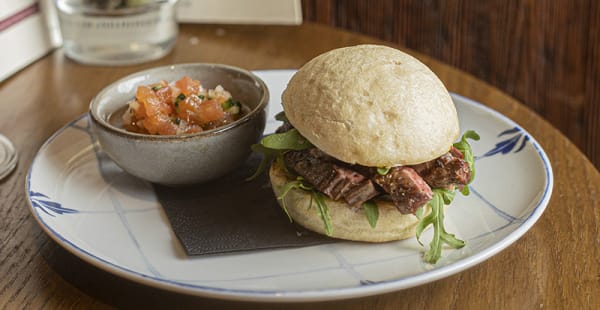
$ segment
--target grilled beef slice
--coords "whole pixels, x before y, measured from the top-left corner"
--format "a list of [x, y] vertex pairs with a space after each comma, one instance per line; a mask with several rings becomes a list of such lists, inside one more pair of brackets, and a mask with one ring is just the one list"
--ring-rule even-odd
[[371, 181], [360, 173], [341, 165], [333, 158], [315, 148], [301, 151], [289, 151], [284, 154], [284, 160], [286, 165], [312, 185], [318, 190], [335, 200], [344, 199], [350, 206], [358, 206], [379, 194], [379, 192]]
[[471, 172], [468, 163], [463, 159], [464, 155], [456, 148], [452, 147], [450, 151], [435, 159], [424, 163], [412, 166], [413, 169], [433, 188], [449, 188], [452, 186], [457, 186], [460, 188], [468, 183], [471, 177]]
[[358, 165], [349, 165], [339, 161], [316, 148], [312, 148], [301, 151], [289, 151], [284, 154], [284, 159], [286, 166], [299, 175], [318, 190], [335, 200], [342, 199], [351, 206], [358, 206], [383, 192], [389, 194], [398, 210], [404, 214], [413, 213], [421, 206], [428, 202], [433, 196], [432, 188], [447, 188], [453, 186], [461, 187], [468, 183], [471, 174], [468, 164], [464, 161], [462, 152], [453, 147], [448, 153], [428, 162], [412, 166], [392, 167], [386, 175], [378, 175], [375, 169]]
[[419, 176], [415, 170], [407, 166], [392, 167], [386, 175], [375, 175], [373, 179], [375, 183], [382, 187], [391, 197], [395, 205], [402, 214], [414, 213], [420, 207], [429, 201], [433, 197], [433, 193], [431, 189], [423, 179]]

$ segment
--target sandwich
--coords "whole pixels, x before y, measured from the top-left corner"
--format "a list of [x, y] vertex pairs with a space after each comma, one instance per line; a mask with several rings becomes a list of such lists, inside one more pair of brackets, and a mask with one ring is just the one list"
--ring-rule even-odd
[[474, 131], [467, 131], [459, 138], [460, 131], [456, 108], [447, 90], [437, 76], [425, 65], [410, 55], [390, 47], [375, 45], [358, 45], [332, 50], [320, 55], [308, 62], [293, 75], [282, 95], [283, 112], [276, 117], [284, 123], [274, 134], [264, 137], [253, 149], [266, 155], [257, 173], [268, 168], [271, 185], [279, 203], [289, 218], [307, 229], [339, 239], [368, 242], [384, 242], [404, 239], [416, 236], [419, 241], [422, 232], [431, 225], [434, 229], [434, 236], [424, 257], [427, 262], [434, 263], [440, 258], [443, 243], [459, 249], [465, 243], [446, 231], [443, 225], [445, 207], [449, 205], [457, 191], [468, 195], [468, 186], [475, 174], [473, 155], [468, 139], [480, 139]]

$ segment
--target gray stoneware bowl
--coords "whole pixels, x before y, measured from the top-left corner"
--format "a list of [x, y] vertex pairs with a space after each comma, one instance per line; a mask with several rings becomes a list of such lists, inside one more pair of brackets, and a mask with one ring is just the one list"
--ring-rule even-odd
[[[239, 68], [218, 64], [192, 63], [154, 68], [129, 75], [104, 88], [91, 102], [89, 112], [92, 130], [103, 151], [124, 170], [133, 175], [151, 182], [169, 185], [179, 185], [205, 182], [223, 176], [243, 163], [251, 151], [250, 146], [261, 138], [265, 125], [269, 98], [268, 89], [262, 80], [250, 72]], [[231, 93], [232, 97], [248, 107], [250, 111], [237, 121], [215, 129], [194, 134], [175, 136], [161, 136], [135, 133], [127, 131], [120, 124], [115, 125], [109, 122], [109, 117], [117, 111], [122, 110], [135, 95], [137, 86], [150, 84], [165, 80], [169, 82], [177, 80], [186, 75], [198, 80], [206, 88], [213, 88], [220, 84]]]

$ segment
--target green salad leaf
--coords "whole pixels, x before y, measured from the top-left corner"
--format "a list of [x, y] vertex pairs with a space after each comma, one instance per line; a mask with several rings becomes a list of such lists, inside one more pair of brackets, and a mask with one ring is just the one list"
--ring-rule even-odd
[[462, 136], [460, 141], [456, 142], [453, 146], [459, 150], [464, 154], [464, 159], [469, 165], [471, 172], [471, 177], [468, 184], [460, 191], [464, 195], [469, 195], [470, 191], [468, 186], [472, 181], [474, 179], [475, 175], [474, 155], [471, 147], [467, 140], [467, 139], [471, 139], [476, 141], [480, 140], [480, 136], [475, 131], [471, 130], [467, 130]]
[[288, 217], [291, 223], [293, 220], [288, 211], [285, 198], [289, 191], [293, 189], [294, 188], [299, 188], [301, 183], [301, 181], [292, 181], [285, 184], [281, 195], [276, 198], [281, 201], [282, 208]]
[[391, 168], [389, 167], [379, 167], [376, 169], [378, 174], [381, 175], [385, 175], [389, 172]]
[[332, 227], [331, 220], [328, 210], [329, 210], [328, 207], [325, 202], [323, 194], [315, 190], [312, 190], [312, 196], [317, 205], [317, 209], [322, 220], [324, 224], [326, 233], [329, 236], [331, 236], [333, 231]]
[[329, 209], [325, 201], [324, 195], [316, 190], [311, 186], [304, 183], [304, 179], [301, 177], [299, 177], [295, 180], [287, 183], [283, 186], [281, 194], [276, 198], [281, 201], [281, 205], [288, 217], [291, 223], [293, 220], [288, 211], [285, 198], [289, 193], [292, 189], [298, 189], [305, 190], [310, 192], [311, 198], [309, 206], [309, 210], [313, 205], [313, 200], [316, 205], [316, 209], [319, 215], [323, 222], [326, 233], [329, 236], [331, 236], [333, 231], [331, 222], [331, 218], [329, 214]]
[[288, 217], [291, 223], [293, 220], [288, 211], [285, 199], [290, 190], [295, 189], [300, 189], [310, 191], [314, 190], [309, 186], [305, 184], [304, 185], [303, 178], [299, 176], [296, 180], [292, 181], [289, 182], [284, 185], [281, 195], [280, 195], [276, 198], [282, 202], [281, 204], [284, 211]]
[[281, 121], [285, 123], [289, 123], [289, 121], [286, 116], [284, 111], [281, 111], [275, 115], [275, 119], [279, 121]]
[[270, 149], [261, 144], [252, 144], [251, 148], [253, 152], [260, 153], [263, 155], [262, 159], [256, 171], [250, 176], [245, 181], [250, 181], [255, 179], [268, 169], [270, 162], [274, 160], [278, 155], [278, 151]]
[[260, 144], [267, 148], [275, 150], [303, 150], [312, 147], [311, 143], [299, 133], [297, 129], [293, 128], [293, 129], [282, 133], [278, 133], [266, 136], [260, 141]]
[[433, 197], [428, 204], [431, 209], [431, 213], [420, 220], [416, 228], [416, 233], [417, 241], [422, 245], [423, 245], [420, 239], [422, 233], [429, 225], [433, 225], [434, 234], [430, 243], [430, 247], [424, 256], [424, 260], [429, 263], [434, 264], [441, 258], [442, 247], [444, 243], [456, 249], [461, 248], [465, 245], [465, 242], [457, 238], [452, 234], [448, 233], [445, 229], [444, 224], [444, 205], [447, 204], [444, 197], [448, 191], [443, 189], [433, 189]]
[[[254, 174], [246, 179], [248, 181], [256, 178], [268, 169], [268, 166], [271, 161], [276, 160], [281, 164], [283, 151], [292, 150], [303, 150], [312, 147], [312, 144], [297, 131], [298, 130], [294, 128], [290, 130], [282, 133], [277, 133], [266, 136], [258, 143], [251, 146], [251, 149], [255, 152], [263, 154], [262, 160]], [[280, 166], [285, 167], [285, 164]]]
[[[455, 235], [447, 232], [444, 226], [444, 205], [449, 205], [455, 197], [456, 192], [453, 190], [438, 188], [433, 190], [433, 196], [427, 205], [431, 208], [431, 213], [423, 218], [424, 211], [422, 207], [417, 210], [416, 215], [420, 220], [416, 228], [416, 237], [418, 242], [423, 245], [420, 238], [424, 230], [429, 226], [433, 226], [433, 237], [429, 245], [429, 250], [424, 253], [424, 260], [429, 263], [434, 264], [440, 259], [443, 245], [446, 244], [455, 249], [464, 247], [465, 242], [455, 237]], [[474, 168], [474, 156], [470, 145], [466, 139], [479, 140], [479, 136], [474, 130], [468, 130], [463, 135], [460, 141], [453, 145], [464, 154], [465, 160], [468, 163], [471, 170], [471, 178], [469, 184], [473, 180], [475, 172]], [[469, 195], [468, 185], [465, 185], [461, 191], [463, 195]]]
[[370, 200], [362, 204], [362, 206], [364, 211], [368, 222], [372, 228], [375, 228], [379, 217], [379, 212], [377, 204], [371, 200]]
[[[273, 161], [281, 167], [287, 170], [283, 160], [283, 153], [290, 150], [302, 150], [314, 147], [311, 143], [299, 133], [297, 129], [293, 128], [285, 132], [276, 133], [263, 137], [259, 143], [252, 145], [252, 151], [263, 154], [262, 160], [254, 174], [245, 180], [253, 180], [267, 170], [270, 163]], [[325, 201], [323, 194], [315, 190], [311, 186], [306, 185], [302, 177], [296, 177], [298, 178], [285, 184], [280, 195], [276, 198], [281, 201], [283, 210], [291, 221], [293, 220], [288, 211], [285, 198], [292, 189], [301, 189], [311, 192], [311, 199], [309, 207], [312, 207], [314, 201], [317, 207], [317, 211], [323, 221], [327, 235], [331, 236], [332, 230], [331, 219], [329, 213], [329, 209]], [[289, 122], [284, 113], [280, 112], [274, 117], [277, 121]]]

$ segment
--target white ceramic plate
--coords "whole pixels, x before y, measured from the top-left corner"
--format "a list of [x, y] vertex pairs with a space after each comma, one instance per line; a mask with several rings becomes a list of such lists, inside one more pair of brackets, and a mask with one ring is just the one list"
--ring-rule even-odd
[[[187, 294], [227, 299], [263, 301], [313, 301], [356, 297], [383, 293], [424, 284], [456, 273], [480, 263], [513, 243], [527, 231], [541, 216], [550, 198], [553, 182], [552, 171], [547, 156], [534, 139], [517, 124], [495, 111], [464, 97], [453, 95], [459, 114], [462, 129], [476, 129], [482, 140], [472, 143], [475, 152], [477, 173], [470, 196], [464, 197], [459, 194], [446, 214], [446, 228], [468, 242], [461, 250], [444, 250], [442, 259], [434, 266], [422, 262], [423, 248], [413, 239], [383, 244], [371, 244], [344, 242], [303, 248], [255, 251], [246, 253], [197, 257], [187, 257], [173, 233], [150, 185], [124, 173], [93, 144], [90, 136], [87, 116], [83, 116], [67, 125], [52, 136], [40, 149], [32, 164], [27, 179], [27, 193], [32, 214], [49, 236], [74, 254], [97, 267], [139, 283]], [[281, 109], [279, 99], [282, 91], [294, 71], [288, 70], [256, 71], [265, 81], [271, 90], [270, 116], [266, 132], [272, 132], [279, 124], [271, 118]], [[430, 238], [429, 232], [424, 233], [423, 240]]]

